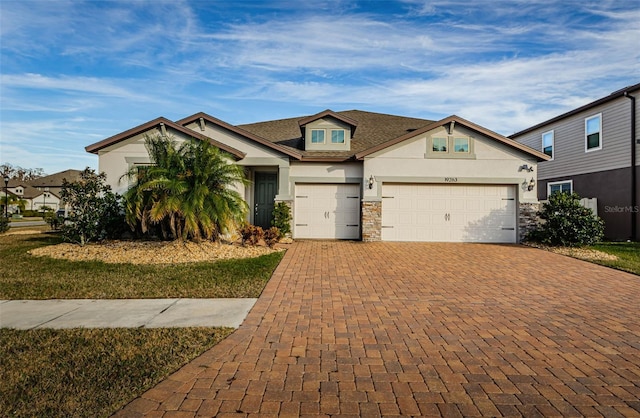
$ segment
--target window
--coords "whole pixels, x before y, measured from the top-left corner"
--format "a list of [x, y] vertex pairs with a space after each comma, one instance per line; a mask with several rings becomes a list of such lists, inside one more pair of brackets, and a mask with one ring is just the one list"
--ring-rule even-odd
[[459, 153], [468, 153], [469, 151], [469, 139], [467, 138], [454, 138], [454, 152]]
[[432, 141], [432, 148], [433, 152], [447, 152], [447, 139], [445, 138], [433, 138]]
[[312, 135], [311, 142], [314, 143], [324, 143], [325, 141], [324, 137], [325, 135], [325, 131], [323, 130], [315, 130], [315, 129], [311, 131]]
[[548, 196], [552, 195], [552, 194], [557, 192], [566, 193], [572, 193], [572, 180], [568, 180], [566, 181], [552, 182], [548, 183]]
[[602, 129], [601, 122], [602, 116], [603, 115], [599, 114], [585, 119], [585, 151], [587, 152], [602, 149], [602, 142], [601, 133]]
[[552, 161], [554, 157], [554, 131], [548, 131], [550, 132], [543, 133], [542, 136], [542, 147], [543, 153], [551, 157]]
[[344, 143], [345, 141], [345, 131], [343, 130], [332, 130], [331, 133], [331, 142], [334, 143]]

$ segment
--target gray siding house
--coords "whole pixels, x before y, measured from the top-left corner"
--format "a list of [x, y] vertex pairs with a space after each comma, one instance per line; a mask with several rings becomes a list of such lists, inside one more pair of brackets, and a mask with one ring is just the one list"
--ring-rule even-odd
[[598, 199], [598, 214], [605, 222], [605, 237], [614, 240], [637, 240], [640, 235], [640, 186], [638, 180], [640, 173], [640, 135], [638, 135], [640, 98], [640, 83], [622, 89], [593, 102], [511, 135], [509, 138], [549, 155], [551, 159], [538, 165], [538, 198], [545, 201], [551, 193], [558, 191], [578, 193], [582, 197]]

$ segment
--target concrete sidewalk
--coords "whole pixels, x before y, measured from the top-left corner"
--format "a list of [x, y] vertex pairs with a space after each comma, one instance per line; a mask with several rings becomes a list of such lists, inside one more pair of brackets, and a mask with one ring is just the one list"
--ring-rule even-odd
[[231, 299], [127, 299], [105, 300], [79, 299], [51, 300], [0, 300], [0, 327], [17, 329], [52, 328], [133, 328], [144, 327], [148, 328], [177, 327], [214, 327], [221, 326], [238, 328], [257, 300], [253, 298]]

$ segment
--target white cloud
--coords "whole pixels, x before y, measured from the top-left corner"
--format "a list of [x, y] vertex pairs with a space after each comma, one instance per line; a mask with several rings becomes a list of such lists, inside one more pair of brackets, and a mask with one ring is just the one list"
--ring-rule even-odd
[[329, 3], [276, 1], [263, 4], [141, 1], [137, 2], [0, 2], [3, 71], [0, 77], [3, 158], [35, 158], [36, 151], [20, 154], [21, 145], [69, 162], [64, 153], [80, 160], [86, 145], [161, 115], [177, 118], [202, 110], [233, 123], [265, 119], [275, 114], [285, 117], [303, 114], [312, 107], [340, 109], [355, 108], [436, 119], [454, 113], [506, 135], [603, 96], [627, 84], [637, 83], [640, 72], [640, 8], [635, 1], [559, 2], [552, 0], [498, 0], [487, 3], [462, 0], [408, 0], [384, 5], [392, 10], [382, 15], [373, 4], [337, 1]]
[[123, 81], [111, 81], [103, 78], [91, 77], [81, 77], [63, 76], [53, 77], [40, 74], [26, 73], [28, 74], [4, 74], [0, 75], [0, 82], [4, 88], [36, 90], [59, 91], [71, 91], [103, 96], [116, 97], [128, 100], [143, 101], [149, 101], [156, 100], [149, 96], [145, 95], [123, 87]]

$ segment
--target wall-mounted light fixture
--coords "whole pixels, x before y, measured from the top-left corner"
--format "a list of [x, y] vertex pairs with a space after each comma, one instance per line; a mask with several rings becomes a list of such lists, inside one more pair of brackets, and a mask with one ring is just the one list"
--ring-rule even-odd
[[519, 171], [523, 171], [532, 172], [534, 170], [533, 166], [530, 166], [526, 164], [520, 166], [518, 170]]
[[527, 189], [528, 191], [532, 191], [534, 188], [536, 183], [534, 179], [535, 178], [531, 178], [531, 179], [528, 184]]
[[374, 179], [373, 175], [371, 175], [367, 182], [369, 189], [372, 189], [374, 184], [375, 179]]

